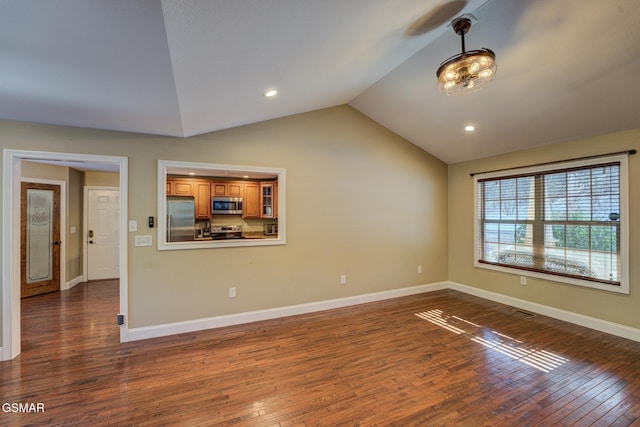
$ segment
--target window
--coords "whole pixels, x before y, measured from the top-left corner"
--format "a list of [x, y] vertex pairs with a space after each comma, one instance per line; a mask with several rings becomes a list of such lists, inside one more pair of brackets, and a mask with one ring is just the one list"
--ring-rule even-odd
[[627, 172], [627, 156], [616, 156], [526, 168], [475, 175], [476, 217], [475, 262], [476, 266], [624, 293], [628, 293]]

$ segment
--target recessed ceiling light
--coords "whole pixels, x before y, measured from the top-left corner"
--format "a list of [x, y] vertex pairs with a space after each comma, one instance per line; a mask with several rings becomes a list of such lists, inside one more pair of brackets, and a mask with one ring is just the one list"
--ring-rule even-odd
[[195, 176], [195, 172], [189, 172], [188, 174], [193, 176], [194, 174]]
[[269, 98], [272, 97], [273, 97], [278, 94], [278, 91], [274, 89], [271, 89], [264, 92], [264, 96]]
[[248, 179], [249, 177], [249, 175], [244, 175], [243, 177], [244, 179]]
[[473, 132], [475, 130], [475, 126], [471, 125], [466, 125], [468, 126], [464, 126], [466, 127], [464, 128], [466, 132]]

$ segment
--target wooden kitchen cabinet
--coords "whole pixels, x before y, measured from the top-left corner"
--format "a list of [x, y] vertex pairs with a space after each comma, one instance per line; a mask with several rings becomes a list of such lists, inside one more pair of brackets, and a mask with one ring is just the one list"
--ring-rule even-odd
[[278, 193], [279, 195], [278, 188], [278, 181], [274, 182], [273, 201], [273, 218], [278, 218], [278, 205], [279, 207], [278, 200]]
[[211, 183], [208, 181], [198, 181], [194, 183], [195, 189], [195, 215], [196, 219], [211, 219]]
[[212, 195], [215, 196], [226, 196], [227, 190], [227, 183], [220, 183], [214, 182], [211, 184], [212, 188]]
[[240, 182], [212, 182], [212, 195], [215, 196], [243, 197], [243, 189], [244, 184]]
[[228, 196], [233, 197], [243, 197], [243, 191], [244, 183], [234, 182], [228, 184], [227, 188]]
[[194, 185], [192, 181], [187, 181], [175, 179], [170, 179], [168, 178], [166, 183], [167, 185], [167, 196], [194, 196]]
[[277, 182], [262, 182], [260, 185], [260, 218], [277, 218]]
[[167, 178], [166, 187], [167, 196], [175, 196], [194, 197], [195, 219], [211, 219], [211, 181], [193, 179], [173, 178]]
[[243, 218], [260, 218], [260, 184], [257, 182], [247, 182], [244, 186], [245, 192], [243, 200]]
[[270, 181], [268, 182], [245, 182], [244, 187], [245, 191], [243, 201], [243, 218], [258, 218], [273, 219], [277, 218], [277, 182]]

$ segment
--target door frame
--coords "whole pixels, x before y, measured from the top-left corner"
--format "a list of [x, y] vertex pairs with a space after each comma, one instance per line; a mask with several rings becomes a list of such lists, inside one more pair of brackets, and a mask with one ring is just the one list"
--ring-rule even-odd
[[21, 177], [20, 180], [21, 183], [25, 182], [30, 183], [56, 185], [60, 186], [60, 239], [62, 243], [60, 250], [60, 266], [59, 270], [60, 276], [60, 290], [65, 290], [69, 289], [69, 283], [66, 279], [66, 247], [67, 243], [66, 238], [66, 233], [67, 229], [66, 226], [67, 194], [66, 181], [61, 181]]
[[120, 285], [119, 289], [120, 309], [119, 314], [124, 314], [124, 322], [120, 328], [120, 342], [128, 342], [128, 262], [127, 230], [128, 198], [128, 157], [123, 157], [86, 154], [3, 149], [2, 225], [2, 347], [0, 351], [0, 360], [9, 360], [14, 358], [21, 352], [21, 326], [20, 317], [21, 313], [20, 294], [20, 226], [21, 160], [33, 160], [56, 161], [63, 165], [65, 161], [86, 163], [88, 167], [92, 164], [106, 165], [118, 168], [121, 209], [119, 218], [121, 230], [120, 237]]
[[[121, 189], [118, 187], [106, 186], [84, 186], [83, 193], [83, 245], [82, 249], [83, 253], [83, 274], [85, 281], [88, 281], [88, 243], [87, 245], [88, 238], [87, 234], [88, 208], [88, 194], [89, 190], [109, 190], [118, 191]], [[124, 230], [120, 229], [118, 234], [122, 235]], [[120, 200], [122, 197], [120, 194]], [[122, 271], [120, 268], [120, 274]], [[124, 232], [126, 233], [126, 229]], [[122, 208], [121, 213], [122, 215]]]

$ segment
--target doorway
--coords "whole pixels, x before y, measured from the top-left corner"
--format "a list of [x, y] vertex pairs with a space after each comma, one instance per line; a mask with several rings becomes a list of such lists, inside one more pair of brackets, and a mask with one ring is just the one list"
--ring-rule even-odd
[[29, 182], [21, 182], [21, 213], [20, 223], [21, 245], [20, 255], [21, 259], [21, 275], [20, 297], [24, 298], [60, 290], [61, 239], [60, 235], [61, 213], [61, 185]]
[[[99, 170], [106, 168], [119, 173], [120, 211], [118, 221], [120, 230], [126, 230], [127, 219], [128, 161], [125, 157], [70, 153], [47, 152], [5, 149], [3, 153], [4, 166], [3, 173], [2, 258], [2, 346], [0, 350], [0, 360], [9, 360], [15, 358], [21, 352], [21, 300], [20, 296], [21, 276], [20, 246], [21, 242], [20, 227], [21, 192], [21, 164], [23, 160], [39, 162], [50, 162], [82, 170]], [[128, 252], [126, 234], [120, 232], [119, 273], [119, 313], [114, 313], [114, 325], [118, 314], [122, 314], [124, 321], [120, 328], [120, 342], [128, 341], [128, 270], [127, 258]]]

